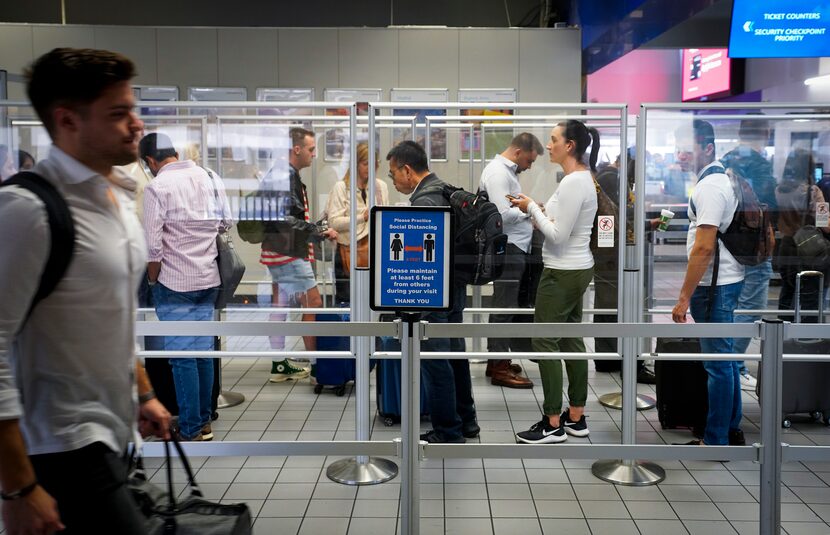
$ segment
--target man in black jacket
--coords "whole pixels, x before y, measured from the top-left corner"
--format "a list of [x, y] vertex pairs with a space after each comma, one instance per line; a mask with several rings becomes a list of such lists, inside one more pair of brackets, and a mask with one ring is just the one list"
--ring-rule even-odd
[[[336, 240], [337, 233], [332, 229], [322, 229], [310, 221], [308, 197], [299, 173], [300, 170], [311, 166], [316, 149], [314, 132], [301, 128], [291, 128], [290, 133], [291, 146], [287, 163], [279, 158], [264, 178], [260, 189], [263, 199], [263, 211], [266, 222], [260, 262], [268, 268], [273, 280], [273, 303], [281, 308], [297, 302], [303, 308], [322, 308], [322, 301], [311, 264], [314, 260], [312, 243], [325, 239]], [[270, 382], [280, 382], [290, 379], [298, 380], [309, 376], [309, 370], [298, 367], [285, 360], [272, 362]], [[270, 341], [273, 349], [284, 349], [284, 336], [273, 336]], [[316, 351], [316, 337], [306, 336], [303, 341], [307, 351]], [[271, 320], [284, 322], [285, 314], [271, 314]], [[314, 321], [317, 317], [313, 314], [303, 314], [302, 321]]]
[[[768, 120], [749, 118], [741, 121], [738, 135], [740, 144], [721, 159], [723, 166], [741, 176], [750, 184], [760, 203], [767, 205], [774, 227], [777, 211], [777, 204], [775, 193], [777, 182], [772, 173], [772, 165], [761, 153], [766, 145], [770, 134]], [[755, 266], [744, 266], [745, 274], [744, 285], [736, 308], [744, 310], [765, 310], [768, 304], [769, 282], [772, 275], [772, 262], [770, 258]], [[744, 361], [739, 361], [741, 389], [754, 391], [757, 382], [746, 366]], [[750, 342], [750, 338], [739, 338], [734, 340], [733, 349], [735, 353], [742, 353], [746, 351]], [[735, 316], [735, 323], [751, 323], [761, 319], [761, 313], [750, 315], [744, 314]]]
[[[429, 397], [427, 404], [434, 430], [421, 435], [421, 440], [432, 443], [464, 443], [466, 438], [476, 438], [480, 430], [476, 420], [476, 411], [473, 399], [469, 363], [467, 359], [422, 359], [421, 366]], [[443, 193], [444, 182], [429, 171], [426, 153], [420, 145], [412, 141], [405, 141], [391, 149], [386, 158], [389, 163], [389, 176], [398, 192], [410, 196], [410, 204], [414, 206], [449, 206], [449, 202]], [[461, 323], [466, 296], [466, 284], [456, 283], [454, 287], [454, 309], [449, 312], [433, 312], [423, 315], [424, 320], [437, 323]], [[422, 350], [442, 352], [453, 351], [465, 352], [464, 338], [447, 339], [428, 339], [421, 346]]]

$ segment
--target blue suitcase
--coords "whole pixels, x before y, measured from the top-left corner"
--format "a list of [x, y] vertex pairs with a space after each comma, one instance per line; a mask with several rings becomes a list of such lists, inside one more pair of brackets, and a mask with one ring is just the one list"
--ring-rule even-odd
[[[394, 359], [377, 359], [377, 405], [378, 413], [387, 427], [401, 422], [401, 361]], [[397, 339], [389, 337], [378, 338], [379, 351], [400, 351], [400, 343]], [[427, 392], [423, 378], [420, 383], [420, 403], [422, 420], [428, 419], [427, 398]]]
[[[319, 394], [327, 387], [331, 387], [337, 396], [341, 396], [345, 394], [348, 383], [355, 380], [356, 374], [356, 367], [354, 359], [340, 359], [318, 358], [315, 365], [315, 378], [317, 382], [314, 388], [314, 393]], [[350, 338], [343, 336], [327, 336], [323, 337], [317, 336], [317, 351], [350, 351]], [[316, 314], [316, 321], [342, 322], [349, 321], [349, 314]]]

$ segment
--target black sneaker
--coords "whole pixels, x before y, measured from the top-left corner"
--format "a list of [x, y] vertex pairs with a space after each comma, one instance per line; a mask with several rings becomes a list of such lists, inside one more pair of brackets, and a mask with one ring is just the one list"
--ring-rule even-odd
[[579, 420], [575, 422], [570, 419], [569, 409], [565, 409], [565, 410], [560, 417], [560, 423], [567, 434], [578, 437], [585, 437], [589, 435], [589, 430], [586, 423], [586, 418], [584, 414], [582, 416]]
[[432, 430], [428, 432], [420, 435], [420, 440], [430, 443], [465, 443], [466, 441], [464, 437], [460, 436], [456, 438], [452, 439], [447, 439], [443, 434], [436, 431]]
[[567, 440], [567, 436], [562, 426], [555, 428], [549, 424], [549, 420], [547, 416], [543, 416], [542, 420], [532, 426], [528, 431], [524, 431], [516, 434], [516, 438], [518, 443], [537, 444], [560, 443]]
[[728, 434], [728, 444], [732, 446], [745, 446], [746, 443], [743, 431], [739, 429], [730, 430]]
[[463, 424], [462, 430], [462, 434], [464, 438], [472, 439], [478, 437], [480, 433], [480, 428], [476, 420], [472, 420], [474, 421]]
[[644, 367], [637, 371], [637, 383], [641, 384], [656, 385], [656, 377], [655, 373], [646, 367]]

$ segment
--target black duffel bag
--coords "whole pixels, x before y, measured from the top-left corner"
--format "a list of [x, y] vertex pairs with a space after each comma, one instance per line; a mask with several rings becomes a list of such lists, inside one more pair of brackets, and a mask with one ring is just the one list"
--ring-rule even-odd
[[[190, 464], [179, 442], [174, 438], [165, 442], [167, 481], [166, 491], [148, 481], [145, 473], [141, 456], [135, 455], [132, 469], [127, 484], [147, 521], [146, 527], [148, 535], [249, 535], [253, 534], [251, 512], [246, 504], [219, 504], [205, 500], [201, 491], [195, 480]], [[173, 483], [172, 462], [173, 458], [170, 453], [170, 442], [172, 442], [185, 469], [190, 489], [189, 497], [177, 501]]]

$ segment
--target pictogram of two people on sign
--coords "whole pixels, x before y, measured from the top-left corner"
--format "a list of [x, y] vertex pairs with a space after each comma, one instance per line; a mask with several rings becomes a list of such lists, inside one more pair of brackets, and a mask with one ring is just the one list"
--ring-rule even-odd
[[407, 250], [412, 251], [417, 251], [422, 253], [423, 262], [435, 262], [435, 236], [431, 233], [427, 233], [423, 235], [422, 243], [420, 245], [407, 247], [404, 242], [403, 234], [399, 233], [392, 233], [390, 236], [390, 260], [395, 261], [403, 261], [404, 257], [403, 252]]

